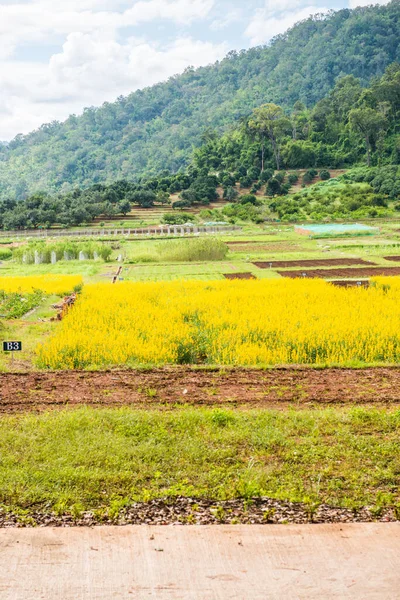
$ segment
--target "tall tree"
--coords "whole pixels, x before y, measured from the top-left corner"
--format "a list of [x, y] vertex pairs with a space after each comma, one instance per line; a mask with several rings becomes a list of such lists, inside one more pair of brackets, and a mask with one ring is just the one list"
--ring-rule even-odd
[[363, 137], [366, 145], [367, 153], [367, 162], [368, 168], [371, 164], [371, 140], [383, 131], [386, 123], [386, 118], [382, 113], [368, 107], [354, 108], [349, 114], [349, 122], [352, 129], [360, 133]]
[[286, 132], [292, 128], [289, 120], [284, 113], [282, 107], [272, 103], [267, 103], [254, 110], [248, 122], [248, 130], [259, 138], [261, 144], [262, 154], [262, 172], [264, 171], [265, 161], [265, 149], [266, 141], [269, 140], [272, 146], [274, 156], [276, 164], [277, 170], [280, 170], [280, 163], [281, 159], [280, 152], [280, 146], [283, 138]]

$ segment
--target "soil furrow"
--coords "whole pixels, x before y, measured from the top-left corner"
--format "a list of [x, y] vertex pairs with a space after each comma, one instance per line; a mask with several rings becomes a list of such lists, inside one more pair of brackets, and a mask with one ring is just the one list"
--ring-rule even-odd
[[141, 408], [170, 408], [176, 405], [229, 405], [263, 407], [280, 407], [336, 404], [343, 405], [358, 404], [363, 405], [400, 404], [400, 367], [381, 367], [361, 369], [318, 369], [297, 367], [277, 368], [265, 370], [240, 368], [199, 370], [188, 367], [173, 367], [147, 370], [93, 372], [78, 372], [68, 371], [60, 372], [6, 373], [0, 374], [0, 413], [20, 412], [78, 405], [108, 406], [135, 405]]

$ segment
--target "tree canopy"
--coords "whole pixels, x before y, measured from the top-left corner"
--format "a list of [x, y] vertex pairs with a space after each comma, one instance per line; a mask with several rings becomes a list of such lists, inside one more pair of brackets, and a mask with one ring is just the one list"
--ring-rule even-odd
[[[338, 157], [323, 157], [318, 146], [319, 141], [338, 143], [341, 126], [336, 127], [336, 119], [339, 114], [340, 123], [359, 100], [360, 90], [377, 77], [381, 77], [388, 65], [400, 60], [400, 6], [398, 0], [393, 0], [389, 5], [358, 8], [352, 11], [345, 9], [322, 16], [310, 17], [274, 39], [271, 44], [246, 51], [232, 52], [221, 62], [195, 70], [191, 68], [163, 83], [138, 91], [99, 108], [88, 107], [81, 116], [71, 115], [64, 123], [52, 122], [25, 136], [19, 135], [10, 144], [0, 146], [0, 198], [23, 199], [34, 192], [69, 193], [77, 186], [88, 187], [93, 184], [155, 176], [164, 169], [174, 172], [185, 169], [191, 159], [193, 148], [212, 142], [213, 131], [219, 137], [241, 119], [247, 119], [254, 109], [266, 104], [274, 104], [282, 108], [285, 115], [292, 110], [291, 132], [294, 145], [280, 149], [282, 162], [312, 160], [315, 152], [317, 162], [337, 161]], [[365, 105], [374, 110], [389, 98], [392, 107], [389, 122], [398, 114], [399, 97], [398, 86], [389, 72], [386, 81], [373, 97], [364, 99]], [[238, 134], [230, 138], [231, 152], [244, 152]], [[312, 131], [308, 130], [310, 124], [307, 113], [315, 106]], [[251, 156], [254, 139], [245, 146]], [[342, 157], [349, 153], [343, 138]], [[334, 96], [329, 95], [339, 79], [342, 87], [336, 87]], [[372, 139], [372, 147], [380, 141]], [[378, 109], [385, 114], [383, 105]], [[362, 142], [365, 151], [366, 137]]]

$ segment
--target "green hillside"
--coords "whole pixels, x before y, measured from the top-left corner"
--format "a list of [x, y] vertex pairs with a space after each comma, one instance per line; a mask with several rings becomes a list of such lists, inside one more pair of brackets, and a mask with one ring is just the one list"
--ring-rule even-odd
[[400, 3], [394, 0], [388, 5], [338, 11], [326, 17], [313, 17], [297, 25], [267, 46], [230, 54], [218, 64], [194, 70], [189, 68], [181, 75], [98, 108], [86, 109], [82, 117], [70, 116], [65, 123], [51, 123], [26, 136], [19, 136], [6, 147], [0, 147], [0, 198], [23, 198], [36, 190], [67, 191], [76, 185], [86, 187], [99, 182], [109, 182], [121, 178], [131, 180], [140, 175], [151, 176], [167, 169], [175, 172], [188, 163], [195, 148], [201, 145], [204, 132], [208, 127], [222, 131], [251, 113], [254, 108], [270, 101], [290, 110], [298, 100], [308, 108], [328, 95], [338, 78], [348, 74], [354, 75], [365, 85], [373, 78], [382, 75], [388, 65], [400, 60]]

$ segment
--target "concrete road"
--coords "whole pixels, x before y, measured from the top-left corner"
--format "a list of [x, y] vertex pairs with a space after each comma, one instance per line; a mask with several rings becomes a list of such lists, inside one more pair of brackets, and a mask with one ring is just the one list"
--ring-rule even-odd
[[138, 526], [134, 527], [12, 529], [0, 531], [0, 600], [73, 600], [146, 599], [223, 600], [227, 599], [256, 600], [328, 599], [395, 600], [400, 599], [400, 524], [389, 524], [233, 526], [161, 527]]

